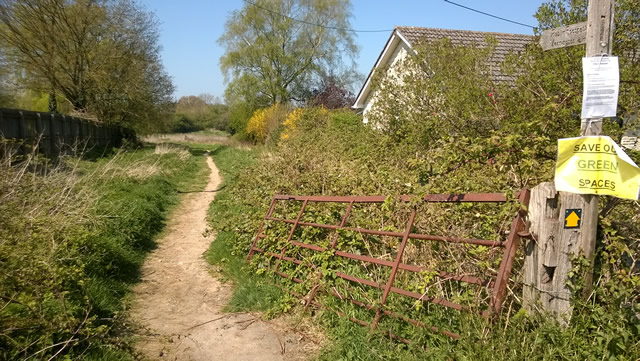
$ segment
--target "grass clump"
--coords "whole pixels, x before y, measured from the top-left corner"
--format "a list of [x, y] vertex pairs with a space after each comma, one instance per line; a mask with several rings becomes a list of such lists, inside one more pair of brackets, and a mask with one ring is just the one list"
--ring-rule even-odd
[[202, 188], [203, 183], [193, 181], [207, 169], [203, 159], [176, 151], [167, 151], [156, 155], [153, 148], [123, 151], [92, 161], [66, 155], [53, 163], [34, 154], [19, 159], [9, 148], [5, 148], [0, 166], [0, 267], [3, 271], [0, 280], [0, 360], [65, 358], [70, 359], [105, 360], [134, 359], [121, 331], [124, 324], [124, 301], [132, 283], [138, 280], [140, 267], [146, 253], [154, 247], [154, 236], [163, 229], [167, 209], [177, 201], [178, 191], [188, 187]]

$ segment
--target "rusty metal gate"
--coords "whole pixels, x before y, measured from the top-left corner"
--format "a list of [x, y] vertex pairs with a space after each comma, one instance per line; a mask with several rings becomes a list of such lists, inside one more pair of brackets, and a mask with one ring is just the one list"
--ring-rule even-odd
[[[519, 202], [520, 206], [512, 220], [506, 240], [488, 240], [412, 233], [417, 209], [413, 207], [403, 232], [370, 229], [347, 226], [349, 218], [355, 204], [382, 204], [387, 200], [387, 196], [311, 196], [275, 195], [254, 239], [247, 257], [248, 262], [257, 252], [275, 261], [275, 266], [267, 268], [273, 273], [299, 284], [304, 283], [302, 279], [281, 271], [282, 262], [289, 262], [297, 267], [307, 267], [314, 271], [318, 267], [305, 260], [287, 256], [287, 252], [297, 247], [319, 253], [329, 251], [335, 256], [347, 259], [391, 268], [387, 282], [377, 282], [340, 271], [334, 272], [336, 277], [361, 286], [366, 286], [382, 291], [381, 299], [375, 304], [359, 301], [330, 288], [327, 293], [375, 313], [372, 322], [366, 322], [345, 314], [322, 303], [315, 297], [319, 287], [318, 279], [314, 280], [314, 285], [306, 295], [301, 295], [288, 288], [275, 284], [284, 290], [305, 301], [305, 308], [314, 305], [328, 309], [356, 323], [374, 330], [378, 327], [381, 317], [386, 316], [402, 320], [416, 327], [428, 329], [455, 339], [461, 337], [456, 333], [427, 325], [420, 321], [385, 308], [385, 304], [390, 294], [396, 294], [424, 302], [429, 302], [455, 310], [466, 310], [465, 306], [444, 298], [427, 296], [423, 294], [393, 286], [399, 270], [416, 273], [427, 270], [434, 272], [440, 278], [487, 288], [490, 298], [488, 308], [481, 313], [483, 317], [488, 318], [499, 313], [503, 303], [507, 286], [521, 237], [526, 237], [526, 210], [529, 200], [529, 190], [521, 190], [513, 199], [507, 199], [502, 193], [435, 194], [427, 195], [423, 198], [423, 202], [440, 203], [494, 203]], [[476, 276], [455, 274], [443, 271], [430, 270], [423, 265], [407, 264], [401, 262], [409, 239], [468, 244], [504, 249], [495, 278], [485, 279]], [[336, 248], [340, 230], [356, 232], [367, 235], [391, 237], [401, 239], [397, 246], [394, 260], [385, 259], [342, 251]], [[302, 221], [303, 215], [311, 203], [328, 203], [346, 204], [340, 224], [327, 224]], [[328, 247], [323, 247], [292, 238], [300, 227], [312, 227], [330, 231]], [[281, 240], [282, 247], [279, 253], [267, 250], [261, 245], [269, 242], [266, 230], [273, 223], [287, 224], [291, 227], [285, 242]], [[284, 202], [295, 202], [302, 203], [295, 219], [278, 218], [274, 216], [274, 210], [278, 204]], [[389, 336], [409, 344], [409, 340], [389, 331]], [[400, 202], [410, 202], [410, 196], [401, 196]]]

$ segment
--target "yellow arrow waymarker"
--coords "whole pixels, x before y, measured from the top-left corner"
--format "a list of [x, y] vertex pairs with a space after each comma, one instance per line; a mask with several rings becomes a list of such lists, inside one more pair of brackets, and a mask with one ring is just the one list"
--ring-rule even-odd
[[571, 212], [566, 218], [566, 227], [578, 227], [578, 223], [580, 219], [580, 218], [575, 212]]
[[581, 223], [582, 209], [580, 208], [575, 208], [573, 209], [567, 209], [565, 210], [564, 229], [576, 229], [581, 227]]

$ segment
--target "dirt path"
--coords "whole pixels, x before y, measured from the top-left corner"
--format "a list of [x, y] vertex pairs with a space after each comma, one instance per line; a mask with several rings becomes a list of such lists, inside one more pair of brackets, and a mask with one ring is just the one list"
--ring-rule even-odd
[[[205, 219], [209, 204], [215, 197], [215, 192], [200, 192], [186, 195], [170, 217], [164, 235], [157, 241], [158, 247], [148, 258], [142, 270], [144, 279], [135, 289], [135, 300], [132, 306], [132, 318], [143, 327], [137, 347], [141, 354], [152, 360], [304, 360], [307, 346], [297, 333], [283, 331], [282, 327], [270, 323], [266, 323], [250, 314], [242, 313], [223, 313], [221, 309], [227, 302], [231, 295], [230, 285], [223, 284], [211, 274], [211, 268], [202, 257], [212, 239], [203, 236], [207, 226]], [[212, 171], [206, 190], [214, 190], [221, 184], [218, 171], [211, 158], [207, 156], [207, 162]]]

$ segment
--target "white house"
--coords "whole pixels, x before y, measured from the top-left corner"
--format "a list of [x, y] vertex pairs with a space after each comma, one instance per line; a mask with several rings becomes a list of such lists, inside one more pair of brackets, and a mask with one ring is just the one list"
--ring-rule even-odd
[[534, 42], [534, 36], [529, 35], [445, 29], [397, 26], [391, 34], [368, 77], [359, 92], [352, 108], [362, 110], [364, 123], [368, 123], [367, 114], [375, 102], [377, 90], [372, 86], [372, 77], [377, 69], [386, 69], [390, 72], [397, 71], [394, 67], [398, 62], [414, 53], [414, 47], [419, 43], [433, 41], [445, 38], [449, 38], [454, 45], [469, 46], [473, 44], [480, 46], [484, 45], [486, 36], [491, 36], [497, 40], [497, 44], [488, 64], [492, 79], [497, 82], [513, 80], [500, 72], [500, 66], [510, 52], [519, 52], [524, 50], [526, 45]]

